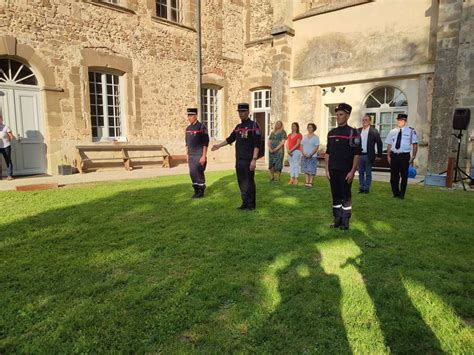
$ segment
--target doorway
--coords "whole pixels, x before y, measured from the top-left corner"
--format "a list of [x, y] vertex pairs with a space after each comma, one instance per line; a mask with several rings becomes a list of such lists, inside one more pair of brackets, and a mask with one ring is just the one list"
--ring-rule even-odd
[[[28, 175], [41, 174], [45, 173], [46, 167], [46, 155], [40, 106], [40, 93], [35, 76], [25, 64], [11, 59], [0, 59], [0, 114], [4, 119], [4, 124], [10, 127], [14, 136], [12, 143], [12, 159], [14, 170], [14, 175]], [[4, 167], [3, 174], [7, 174]], [[5, 168], [4, 161], [2, 161]]]
[[262, 137], [259, 151], [258, 158], [264, 157], [268, 157], [268, 137], [269, 133], [270, 115], [269, 111], [263, 111], [259, 112], [253, 112], [253, 120], [257, 122], [261, 130]]

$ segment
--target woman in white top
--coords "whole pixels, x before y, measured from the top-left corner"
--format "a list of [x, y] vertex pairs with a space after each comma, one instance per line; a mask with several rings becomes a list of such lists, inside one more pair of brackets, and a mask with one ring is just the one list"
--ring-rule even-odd
[[313, 180], [316, 174], [317, 170], [317, 155], [319, 148], [319, 137], [313, 133], [318, 129], [314, 123], [308, 123], [307, 128], [308, 134], [303, 137], [302, 144], [302, 171], [305, 175], [305, 187], [311, 188], [313, 185]]
[[3, 116], [0, 115], [0, 152], [3, 156], [8, 169], [8, 173], [7, 180], [12, 180], [13, 170], [13, 165], [11, 159], [11, 140], [13, 139], [13, 135], [11, 129], [7, 126], [3, 124]]

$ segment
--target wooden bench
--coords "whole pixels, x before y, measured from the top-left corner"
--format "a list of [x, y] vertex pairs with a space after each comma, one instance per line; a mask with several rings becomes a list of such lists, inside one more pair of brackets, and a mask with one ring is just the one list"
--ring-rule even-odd
[[[126, 170], [133, 170], [132, 159], [140, 161], [141, 159], [156, 158], [162, 158], [163, 160], [162, 166], [165, 167], [170, 168], [170, 155], [167, 149], [161, 145], [142, 145], [120, 144], [97, 144], [93, 145], [76, 145], [76, 167], [81, 174], [87, 170], [86, 164], [91, 161], [104, 161], [121, 160]], [[87, 152], [121, 152], [121, 157], [108, 157], [92, 158], [86, 155]], [[136, 157], [131, 157], [129, 152], [156, 152], [155, 154], [151, 155]]]

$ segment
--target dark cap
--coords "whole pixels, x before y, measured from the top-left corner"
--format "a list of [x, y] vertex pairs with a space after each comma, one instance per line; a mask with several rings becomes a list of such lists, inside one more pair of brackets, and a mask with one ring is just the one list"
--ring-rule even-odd
[[237, 109], [237, 111], [249, 111], [249, 104], [247, 103], [239, 103]]
[[187, 114], [190, 115], [197, 115], [198, 111], [198, 109], [196, 108], [187, 108]]
[[349, 105], [345, 103], [341, 103], [335, 108], [335, 112], [339, 111], [343, 111], [347, 113], [348, 114], [350, 114], [352, 110], [352, 107]]
[[408, 115], [406, 114], [398, 114], [397, 119], [397, 120], [400, 119], [407, 121]]

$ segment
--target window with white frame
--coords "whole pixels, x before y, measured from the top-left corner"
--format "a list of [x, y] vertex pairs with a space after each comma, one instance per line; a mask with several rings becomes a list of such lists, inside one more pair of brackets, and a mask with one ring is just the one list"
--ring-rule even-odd
[[261, 90], [256, 90], [252, 92], [252, 96], [253, 110], [266, 109], [270, 109], [271, 107], [271, 90], [269, 89], [259, 89]]
[[91, 123], [93, 140], [97, 141], [105, 138], [116, 138], [122, 135], [121, 113], [120, 86], [121, 76], [109, 73], [89, 71], [89, 86], [91, 114]]
[[336, 115], [335, 110], [338, 105], [339, 104], [328, 104], [327, 106], [326, 104], [327, 116], [328, 128], [328, 132], [333, 129], [337, 127]]
[[201, 102], [202, 106], [201, 111], [201, 119], [207, 128], [210, 138], [219, 138], [220, 132], [220, 90], [215, 87], [203, 87], [201, 93]]
[[109, 3], [111, 4], [120, 5], [120, 0], [100, 0], [103, 2]]
[[375, 125], [379, 132], [382, 140], [384, 149], [386, 149], [385, 140], [390, 130], [396, 127], [396, 117], [401, 113], [408, 113], [408, 103], [407, 98], [403, 92], [397, 88], [388, 86], [384, 87], [380, 87], [372, 91], [368, 96], [365, 102], [363, 113], [369, 115], [371, 118], [371, 124]]
[[175, 22], [180, 22], [180, 0], [156, 0], [156, 16], [162, 18]]

